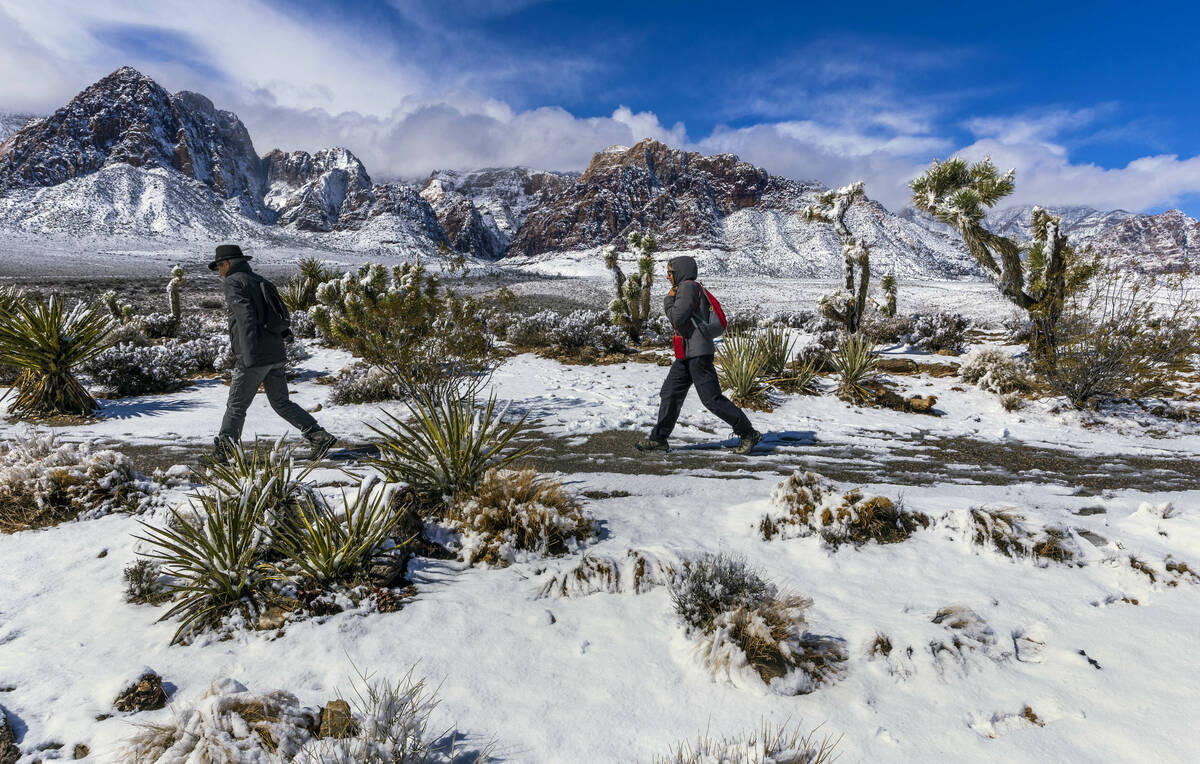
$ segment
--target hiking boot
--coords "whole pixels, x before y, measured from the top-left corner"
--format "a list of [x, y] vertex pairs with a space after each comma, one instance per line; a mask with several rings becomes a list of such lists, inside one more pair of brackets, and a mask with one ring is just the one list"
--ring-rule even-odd
[[762, 439], [763, 435], [754, 429], [750, 433], [739, 438], [739, 442], [733, 449], [734, 453], [741, 455], [748, 455]]
[[649, 438], [647, 438], [636, 443], [635, 448], [642, 452], [662, 451], [666, 452], [670, 450], [667, 441], [659, 441]]
[[222, 436], [214, 437], [213, 450], [211, 454], [211, 461], [215, 464], [223, 465], [228, 463], [233, 453], [234, 449], [233, 443], [229, 438]]
[[337, 442], [337, 438], [327, 431], [323, 429], [319, 429], [305, 436], [310, 445], [310, 450], [306, 456], [309, 461], [317, 461], [324, 457], [328, 452]]

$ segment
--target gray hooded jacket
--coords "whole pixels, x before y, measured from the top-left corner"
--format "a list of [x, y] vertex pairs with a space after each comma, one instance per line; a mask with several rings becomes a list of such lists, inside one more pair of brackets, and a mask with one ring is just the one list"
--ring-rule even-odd
[[667, 317], [677, 333], [684, 338], [685, 358], [691, 358], [715, 354], [715, 346], [713, 340], [705, 337], [696, 326], [697, 322], [704, 323], [709, 318], [708, 314], [711, 309], [707, 300], [702, 298], [699, 284], [696, 280], [698, 273], [696, 261], [691, 256], [679, 256], [669, 261], [669, 266], [672, 273], [672, 289], [664, 299], [664, 309]]

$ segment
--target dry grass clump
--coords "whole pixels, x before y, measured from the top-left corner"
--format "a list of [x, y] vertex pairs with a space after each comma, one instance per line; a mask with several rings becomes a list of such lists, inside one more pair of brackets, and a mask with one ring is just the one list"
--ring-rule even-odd
[[53, 435], [30, 432], [0, 446], [0, 532], [9, 533], [54, 525], [83, 516], [97, 516], [114, 511], [134, 511], [153, 493], [154, 488], [150, 481], [137, 477], [130, 458], [113, 450], [94, 450], [89, 443], [57, 443]]
[[125, 568], [122, 573], [126, 582], [125, 597], [126, 601], [133, 604], [160, 604], [170, 599], [171, 593], [163, 581], [160, 565], [150, 560], [139, 559]]
[[447, 508], [447, 519], [462, 536], [463, 554], [469, 562], [502, 567], [530, 556], [555, 556], [575, 551], [583, 541], [595, 534], [595, 521], [583, 511], [581, 505], [566, 492], [559, 481], [540, 475], [532, 468], [512, 470], [492, 468], [483, 474], [473, 492], [456, 497]]
[[1037, 527], [1013, 509], [974, 507], [969, 510], [967, 517], [967, 536], [976, 545], [993, 549], [1003, 555], [1012, 558], [1028, 557], [1066, 564], [1077, 560], [1079, 550], [1070, 531], [1064, 528], [1053, 526]]
[[932, 623], [940, 625], [947, 631], [947, 638], [930, 640], [929, 648], [939, 672], [943, 670], [947, 661], [952, 661], [965, 671], [967, 665], [968, 655], [973, 652], [989, 655], [998, 642], [994, 631], [989, 624], [972, 609], [964, 605], [952, 605], [940, 609], [932, 619]]
[[846, 543], [860, 546], [873, 540], [881, 544], [902, 542], [919, 528], [928, 527], [930, 520], [926, 515], [908, 510], [885, 497], [878, 496], [864, 499], [860, 490], [856, 489], [839, 494], [832, 485], [817, 473], [796, 471], [776, 487], [772, 494], [772, 503], [784, 512], [780, 514], [764, 514], [758, 529], [766, 541], [778, 535], [782, 538], [803, 537], [819, 534], [826, 544], [834, 548]]
[[1168, 555], [1165, 561], [1165, 568], [1168, 573], [1175, 576], [1174, 580], [1168, 582], [1168, 586], [1172, 587], [1177, 586], [1180, 581], [1184, 581], [1195, 584], [1200, 583], [1200, 574], [1190, 568], [1187, 563], [1176, 559], [1172, 556]]
[[624, 557], [613, 555], [584, 555], [578, 564], [568, 569], [549, 572], [538, 591], [537, 599], [550, 597], [561, 598], [585, 596], [600, 592], [641, 594], [660, 586], [668, 585], [678, 573], [679, 561], [671, 557], [666, 558], [649, 551], [628, 549]]
[[781, 592], [739, 558], [711, 554], [687, 562], [669, 586], [677, 614], [684, 620], [689, 633], [698, 637], [697, 653], [702, 663], [712, 672], [735, 680], [754, 676], [782, 694], [803, 694], [836, 677], [847, 656], [841, 640], [807, 633], [804, 613], [812, 601], [800, 596]]
[[694, 742], [681, 743], [667, 756], [654, 759], [655, 764], [831, 764], [841, 757], [836, 751], [841, 739], [828, 736], [817, 739], [818, 728], [803, 734], [799, 725], [786, 722], [777, 728], [764, 721], [762, 729], [735, 737], [714, 738], [707, 733], [698, 735]]

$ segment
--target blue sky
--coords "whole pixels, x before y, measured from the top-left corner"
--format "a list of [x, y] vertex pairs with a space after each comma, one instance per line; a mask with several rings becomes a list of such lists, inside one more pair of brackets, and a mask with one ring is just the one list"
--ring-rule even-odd
[[895, 209], [906, 203], [905, 182], [933, 157], [990, 155], [1019, 174], [1014, 201], [1158, 211], [1174, 205], [1200, 216], [1200, 108], [1194, 95], [1200, 60], [1191, 43], [1199, 13], [1185, 5], [892, 3], [533, 2], [529, 0], [360, 0], [350, 3], [268, 0], [143, 2], [0, 1], [0, 109], [44, 111], [61, 104], [88, 83], [123, 64], [134, 65], [170, 89], [198, 89], [245, 120], [259, 150], [347, 145], [377, 177], [418, 177], [435, 168], [523, 164], [553, 169], [582, 169], [596, 149], [649, 137], [703, 152], [731, 151], [778, 174], [835, 184], [865, 177], [869, 193]]

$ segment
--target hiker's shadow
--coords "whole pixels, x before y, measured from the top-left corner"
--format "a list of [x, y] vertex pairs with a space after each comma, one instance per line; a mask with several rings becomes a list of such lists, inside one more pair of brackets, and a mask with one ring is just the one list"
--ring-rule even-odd
[[194, 400], [176, 398], [172, 399], [145, 397], [132, 397], [120, 399], [99, 399], [102, 414], [103, 418], [118, 420], [160, 416], [178, 413], [196, 408], [201, 404]]
[[[815, 445], [817, 440], [815, 431], [790, 431], [769, 431], [763, 434], [763, 438], [755, 447], [750, 455], [758, 455], [775, 453], [779, 448], [791, 448]], [[674, 451], [705, 451], [728, 450], [737, 444], [737, 438], [730, 438], [725, 440], [712, 442], [695, 443], [671, 448]]]

